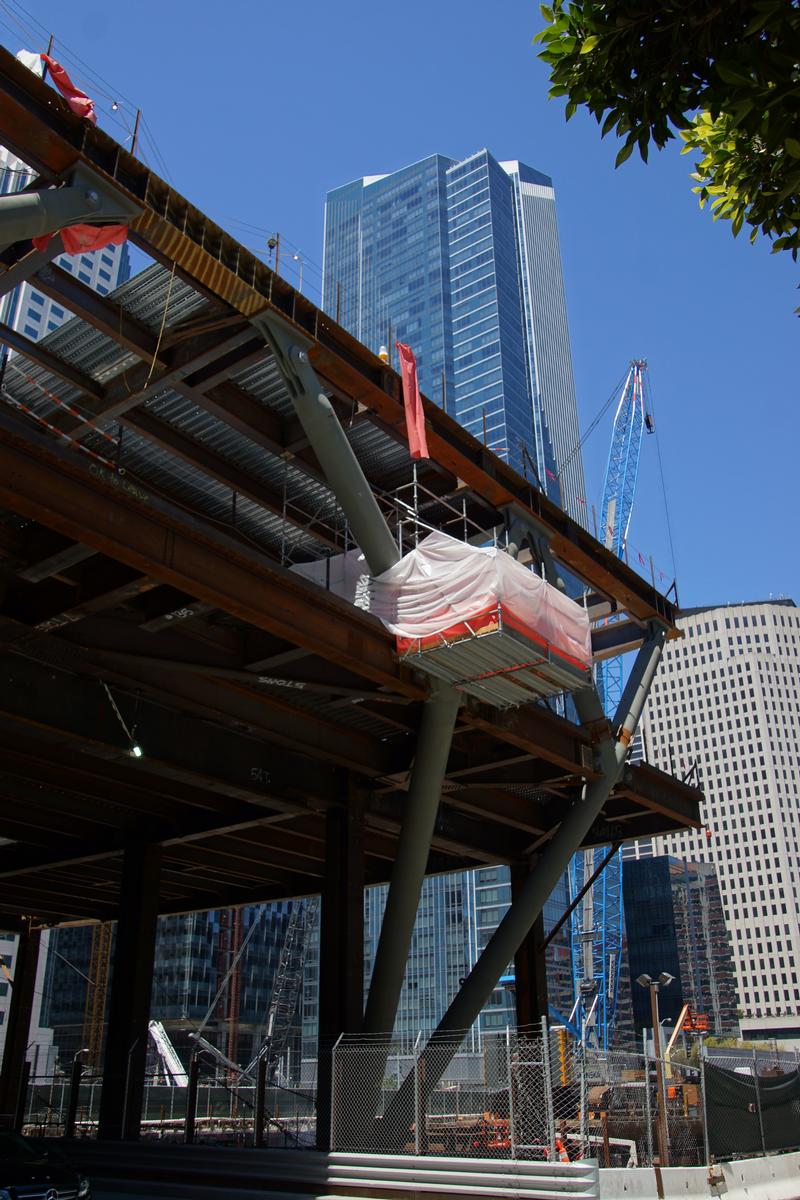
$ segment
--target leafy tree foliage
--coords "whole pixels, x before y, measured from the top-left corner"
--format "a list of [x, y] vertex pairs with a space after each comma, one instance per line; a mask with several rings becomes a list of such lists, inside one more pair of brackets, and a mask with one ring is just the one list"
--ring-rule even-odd
[[646, 162], [650, 143], [661, 149], [678, 131], [685, 143], [684, 152], [699, 153], [694, 179], [701, 206], [709, 202], [715, 218], [730, 219], [735, 236], [746, 222], [753, 242], [760, 231], [773, 241], [773, 250], [790, 250], [795, 260], [800, 246], [800, 0], [555, 0], [541, 9], [547, 24], [535, 40], [543, 44], [539, 55], [551, 68], [551, 96], [567, 97], [566, 115], [569, 120], [579, 105], [588, 108], [602, 125], [602, 137], [612, 130], [625, 141], [615, 159], [618, 166], [637, 149]]

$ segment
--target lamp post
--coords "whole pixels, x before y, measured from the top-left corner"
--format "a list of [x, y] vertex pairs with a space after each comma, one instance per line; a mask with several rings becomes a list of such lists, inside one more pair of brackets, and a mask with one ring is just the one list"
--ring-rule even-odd
[[654, 1054], [656, 1062], [657, 1088], [657, 1132], [660, 1166], [669, 1166], [669, 1146], [665, 1096], [664, 1075], [661, 1048], [658, 997], [659, 988], [672, 984], [674, 977], [667, 972], [663, 972], [655, 979], [645, 973], [637, 977], [637, 983], [650, 991], [651, 1015], [653, 1030]]
[[295, 253], [291, 256], [295, 262], [299, 263], [299, 275], [298, 292], [302, 293], [304, 261], [302, 257], [299, 253]]

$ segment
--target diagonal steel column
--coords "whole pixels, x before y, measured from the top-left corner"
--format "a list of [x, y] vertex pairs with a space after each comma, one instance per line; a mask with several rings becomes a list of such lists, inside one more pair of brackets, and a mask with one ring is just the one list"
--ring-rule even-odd
[[[502, 974], [529, 931], [571, 858], [594, 822], [623, 770], [628, 745], [639, 719], [666, 640], [666, 628], [652, 624], [647, 639], [639, 651], [616, 715], [618, 730], [615, 737], [610, 730], [596, 747], [595, 764], [601, 776], [584, 786], [581, 797], [573, 803], [556, 832], [520, 888], [518, 894], [423, 1050], [421, 1072], [426, 1096], [430, 1095], [452, 1059], [466, 1030], [470, 1028], [484, 1007]], [[403, 1136], [414, 1110], [413, 1076], [399, 1090], [383, 1120], [388, 1134]], [[581, 718], [593, 720], [603, 710], [593, 688], [574, 694]]]
[[[453, 688], [437, 682], [423, 708], [412, 772], [364, 1018], [364, 1031], [382, 1033], [393, 1029], [453, 735], [461, 697]], [[400, 560], [399, 550], [346, 436], [310, 362], [307, 351], [310, 343], [301, 332], [273, 313], [261, 313], [251, 321], [270, 344], [300, 421], [373, 576], [380, 574]], [[384, 1072], [377, 1059], [371, 1070], [379, 1084]]]
[[437, 684], [423, 709], [410, 785], [404, 808], [403, 821], [391, 877], [365, 1012], [363, 1029], [365, 1033], [388, 1033], [393, 1029], [443, 784], [461, 697], [452, 687]]
[[310, 343], [300, 332], [272, 312], [252, 317], [252, 323], [270, 345], [298, 417], [333, 492], [349, 523], [354, 539], [363, 552], [372, 575], [380, 575], [399, 560], [400, 552], [338, 418], [309, 360], [307, 351]]
[[128, 223], [142, 211], [140, 207], [83, 164], [78, 164], [67, 185], [8, 194], [0, 197], [0, 250], [12, 244], [54, 232], [77, 223], [106, 224]]

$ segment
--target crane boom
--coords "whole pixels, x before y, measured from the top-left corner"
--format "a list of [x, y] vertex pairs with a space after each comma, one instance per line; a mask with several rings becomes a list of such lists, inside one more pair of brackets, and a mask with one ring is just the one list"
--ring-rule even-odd
[[[613, 1030], [616, 1011], [622, 941], [622, 853], [619, 849], [573, 911], [571, 918], [572, 958], [576, 1024], [584, 1040], [592, 1040], [602, 1049], [607, 1049]], [[619, 558], [624, 557], [637, 483], [643, 431], [653, 432], [653, 421], [646, 408], [646, 361], [632, 360], [621, 391], [615, 415], [602, 499], [600, 541]], [[607, 716], [614, 718], [623, 691], [623, 665], [621, 656], [596, 665], [597, 687]], [[607, 852], [602, 847], [578, 852], [569, 864], [570, 897], [576, 898]]]

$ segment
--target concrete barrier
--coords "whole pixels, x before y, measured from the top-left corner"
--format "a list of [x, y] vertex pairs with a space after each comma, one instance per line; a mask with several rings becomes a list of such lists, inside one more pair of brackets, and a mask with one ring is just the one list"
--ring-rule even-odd
[[613, 1168], [600, 1170], [600, 1200], [691, 1200], [696, 1197], [723, 1200], [800, 1200], [800, 1153], [784, 1153], [709, 1166], [682, 1168]]

